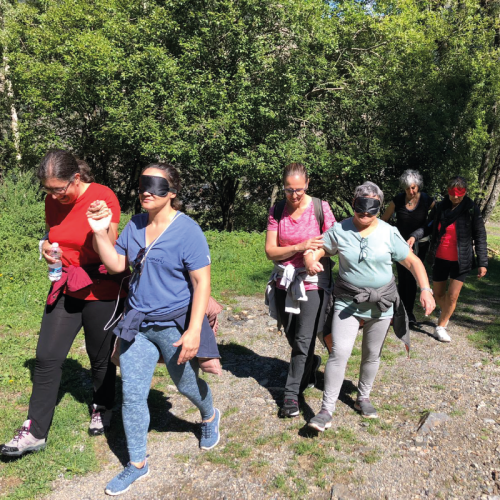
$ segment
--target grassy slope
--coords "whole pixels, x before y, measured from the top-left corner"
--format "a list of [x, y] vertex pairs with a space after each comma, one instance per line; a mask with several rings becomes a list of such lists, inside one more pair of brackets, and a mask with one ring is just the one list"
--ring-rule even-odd
[[[0, 442], [10, 440], [13, 431], [25, 419], [31, 390], [31, 375], [33, 370], [38, 329], [48, 286], [45, 263], [38, 261], [37, 240], [43, 229], [43, 206], [33, 187], [32, 179], [21, 177], [0, 186], [0, 399]], [[0, 462], [0, 498], [31, 498], [50, 489], [50, 482], [61, 475], [66, 477], [98, 469], [102, 440], [93, 440], [87, 435], [88, 417], [87, 406], [90, 402], [91, 388], [88, 359], [86, 355], [82, 335], [79, 335], [64, 366], [62, 382], [50, 437], [50, 448], [45, 452], [26, 456], [22, 460]], [[227, 304], [236, 295], [251, 295], [263, 292], [271, 267], [264, 254], [264, 234], [235, 232], [231, 233], [206, 232], [212, 256], [212, 294]], [[461, 298], [464, 303], [492, 293], [500, 279], [500, 262], [493, 260], [488, 275], [484, 280], [469, 279]], [[491, 351], [498, 351], [500, 347], [500, 323], [496, 322], [470, 337], [478, 347]], [[358, 368], [360, 353], [354, 351], [347, 372]], [[500, 237], [490, 236], [488, 245], [500, 250]], [[154, 376], [166, 377], [165, 371], [158, 371]], [[122, 225], [128, 217], [123, 217]]]

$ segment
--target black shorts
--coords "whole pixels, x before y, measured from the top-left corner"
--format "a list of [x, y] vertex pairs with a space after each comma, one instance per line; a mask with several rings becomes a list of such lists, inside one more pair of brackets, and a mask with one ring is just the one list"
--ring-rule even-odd
[[469, 271], [460, 274], [458, 261], [450, 261], [438, 258], [435, 258], [432, 275], [433, 282], [441, 282], [446, 281], [450, 278], [459, 281], [463, 283], [469, 273]]

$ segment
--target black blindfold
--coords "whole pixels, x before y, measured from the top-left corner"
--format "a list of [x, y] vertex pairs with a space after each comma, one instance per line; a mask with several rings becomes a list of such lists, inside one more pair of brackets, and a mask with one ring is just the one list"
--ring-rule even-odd
[[373, 198], [359, 197], [354, 200], [354, 211], [357, 213], [367, 213], [371, 215], [375, 215], [379, 212], [381, 204], [380, 200]]
[[147, 192], [153, 195], [161, 197], [166, 197], [169, 192], [173, 193], [177, 193], [176, 189], [170, 187], [168, 181], [164, 177], [141, 175], [139, 182], [139, 193]]

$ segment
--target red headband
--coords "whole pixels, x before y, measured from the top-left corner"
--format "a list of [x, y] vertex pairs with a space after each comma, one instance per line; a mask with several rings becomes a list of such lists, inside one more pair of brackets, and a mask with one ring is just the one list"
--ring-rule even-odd
[[460, 197], [465, 195], [466, 193], [466, 188], [461, 188], [455, 187], [453, 188], [449, 188], [448, 190], [448, 194], [451, 196], [455, 196]]

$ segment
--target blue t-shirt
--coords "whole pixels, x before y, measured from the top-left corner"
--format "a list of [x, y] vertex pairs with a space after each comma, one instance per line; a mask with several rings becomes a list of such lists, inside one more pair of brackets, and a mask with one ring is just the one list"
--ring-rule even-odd
[[[376, 229], [365, 238], [361, 237], [351, 217], [333, 225], [323, 236], [325, 252], [330, 255], [339, 254], [339, 276], [346, 281], [358, 287], [378, 288], [387, 284], [391, 281], [393, 275], [392, 266], [393, 261], [397, 262], [405, 259], [409, 253], [409, 247], [396, 228], [379, 219]], [[335, 310], [342, 310], [346, 309], [354, 315], [365, 318], [388, 317], [393, 316], [393, 307], [382, 313], [374, 303], [363, 303], [357, 304], [350, 299], [335, 299]]]
[[[192, 286], [188, 272], [204, 268], [211, 263], [209, 248], [205, 237], [199, 225], [185, 214], [179, 212], [165, 232], [161, 235], [147, 255], [142, 267], [142, 274], [131, 277], [128, 299], [128, 303], [132, 308], [142, 312], [154, 315], [162, 315], [189, 305], [192, 295]], [[129, 263], [133, 265], [139, 251], [145, 247], [148, 212], [133, 216], [120, 235], [116, 243], [115, 248], [118, 253], [127, 257]]]

